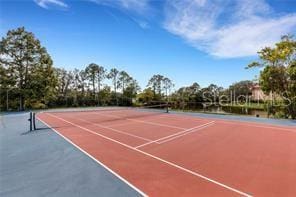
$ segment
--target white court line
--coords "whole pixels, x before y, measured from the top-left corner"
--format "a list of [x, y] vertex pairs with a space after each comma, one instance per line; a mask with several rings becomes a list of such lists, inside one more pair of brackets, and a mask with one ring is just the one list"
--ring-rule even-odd
[[[233, 120], [229, 119], [213, 118], [200, 117], [196, 116], [191, 116], [187, 114], [171, 114], [173, 113], [169, 114], [176, 117], [176, 119], [181, 118], [197, 120], [214, 120], [218, 123], [233, 124], [246, 126], [262, 128], [273, 129], [288, 131], [295, 133], [296, 133], [295, 128], [296, 128], [295, 126], [281, 127], [281, 125], [272, 125], [267, 123], [247, 121], [243, 121], [234, 119]], [[266, 125], [268, 126], [265, 126]]]
[[296, 127], [294, 128], [284, 128], [271, 126], [257, 125], [255, 124], [264, 124], [262, 123], [257, 123], [253, 122], [255, 123], [254, 125], [251, 123], [235, 120], [232, 122], [233, 121], [221, 120], [217, 120], [217, 122], [228, 124], [234, 124], [239, 126], [240, 125], [252, 127], [262, 128], [271, 129], [275, 129], [280, 130], [287, 131], [291, 132], [296, 133]]
[[171, 138], [169, 138], [161, 142], [158, 143], [161, 144], [162, 144], [175, 139], [189, 134], [200, 130], [208, 127], [214, 124], [214, 121], [212, 121], [212, 122], [204, 126], [200, 127], [188, 132], [175, 136]]
[[78, 125], [74, 123], [68, 121], [64, 119], [51, 114], [48, 114], [48, 115], [56, 118], [81, 129], [93, 134], [101, 137], [108, 140], [121, 145], [125, 147], [135, 151], [143, 154], [147, 156], [155, 159], [162, 162], [168, 164], [166, 165], [172, 166], [178, 169], [188, 173], [195, 176], [203, 179], [209, 182], [213, 183], [231, 191], [232, 191], [243, 196], [249, 197], [253, 197], [249, 194], [248, 194], [236, 189], [214, 180], [198, 173], [185, 168], [173, 163], [160, 158], [156, 156], [150, 154], [123, 143], [93, 131], [84, 127]]
[[67, 138], [55, 129], [53, 128], [45, 122], [37, 117], [39, 121], [40, 121], [44, 124], [49, 128], [54, 131], [59, 135], [65, 140], [69, 143], [73, 145], [76, 148], [82, 152], [90, 158], [96, 162], [112, 174], [116, 177], [122, 181], [130, 187], [136, 191], [140, 194], [145, 197], [147, 197], [149, 196], [135, 186], [125, 179], [111, 169], [101, 162], [95, 158], [87, 152], [81, 148], [73, 142]]
[[109, 117], [122, 118], [126, 120], [137, 122], [142, 123], [149, 124], [157, 126], [167, 127], [171, 128], [180, 129], [186, 129], [186, 128], [174, 126], [165, 124], [157, 123], [148, 121], [144, 121], [128, 118], [127, 118], [120, 116], [108, 114], [103, 114], [95, 112], [93, 112], [101, 116]]
[[78, 118], [73, 118], [90, 124], [96, 125], [95, 126], [111, 130], [115, 132], [119, 133], [133, 137], [146, 141], [150, 142], [151, 141], [153, 140], [149, 139], [135, 135], [129, 133], [116, 129], [106, 126], [100, 125], [102, 124], [94, 123], [93, 122]]
[[205, 127], [206, 126], [214, 123], [214, 121], [212, 121], [207, 123], [200, 125], [199, 125], [195, 127], [190, 128], [176, 133], [163, 137], [156, 140], [151, 141], [135, 147], [135, 148], [139, 148], [150, 144], [155, 143], [162, 144], [157, 142], [171, 137], [175, 137], [174, 136], [182, 134], [196, 129]]

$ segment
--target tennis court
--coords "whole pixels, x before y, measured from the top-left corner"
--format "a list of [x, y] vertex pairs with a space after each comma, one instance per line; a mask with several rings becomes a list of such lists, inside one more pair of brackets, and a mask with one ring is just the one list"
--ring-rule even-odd
[[36, 115], [37, 120], [41, 121], [51, 128], [70, 143], [98, 163], [103, 166], [142, 195], [153, 196], [274, 196], [287, 196], [296, 192], [296, 129], [292, 126], [283, 126], [209, 118], [196, 117], [183, 114], [165, 113], [165, 109], [151, 110], [146, 110], [130, 108], [102, 108], [95, 110], [60, 111], [42, 112]]

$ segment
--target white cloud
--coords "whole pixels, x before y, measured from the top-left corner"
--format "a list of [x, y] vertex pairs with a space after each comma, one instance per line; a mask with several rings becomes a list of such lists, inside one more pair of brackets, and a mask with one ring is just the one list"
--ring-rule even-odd
[[38, 5], [43, 8], [48, 9], [49, 7], [49, 5], [53, 5], [58, 6], [63, 8], [67, 8], [68, 6], [67, 4], [60, 0], [35, 0], [35, 1], [37, 4]]
[[220, 57], [239, 57], [255, 55], [257, 51], [266, 46], [272, 46], [275, 42], [279, 41], [280, 37], [285, 34], [290, 33], [291, 30], [296, 28], [296, 14], [292, 15], [289, 15], [274, 19], [267, 19], [257, 18], [249, 20], [241, 21], [240, 23], [224, 28], [220, 29], [217, 33], [217, 37], [213, 40], [209, 49], [209, 52], [214, 55]]
[[112, 7], [120, 8], [126, 10], [133, 11], [137, 12], [141, 14], [143, 12], [148, 11], [146, 10], [150, 7], [148, 6], [149, 0], [89, 0], [98, 4], [104, 5]]
[[255, 16], [261, 15], [263, 16], [272, 12], [272, 8], [263, 0], [258, 0], [254, 1], [250, 0], [239, 0], [236, 2], [235, 9], [235, 17], [245, 18], [249, 18]]
[[289, 33], [293, 33], [296, 29], [296, 13], [278, 16], [274, 16], [272, 9], [264, 0], [259, 0], [255, 1], [249, 0], [240, 0], [232, 1], [226, 0], [222, 1], [218, 0], [182, 0], [184, 1], [169, 0], [166, 5], [165, 12], [166, 19], [163, 26], [170, 32], [181, 37], [193, 46], [212, 55], [223, 58], [228, 58], [241, 57], [255, 55], [258, 50], [265, 46], [270, 46], [279, 40], [282, 35]]
[[128, 17], [140, 27], [143, 29], [145, 29], [149, 28], [149, 24], [148, 23], [144, 18], [145, 17], [147, 13], [151, 12], [151, 8], [149, 4], [150, 0], [88, 0], [90, 1], [100, 5], [102, 5], [119, 9], [123, 11]]

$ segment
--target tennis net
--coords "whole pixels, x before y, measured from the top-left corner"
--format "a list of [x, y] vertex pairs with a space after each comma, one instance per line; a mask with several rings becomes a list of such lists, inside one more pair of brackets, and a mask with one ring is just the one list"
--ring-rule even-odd
[[114, 121], [134, 118], [138, 118], [150, 116], [156, 116], [170, 112], [167, 104], [157, 104], [159, 105], [140, 106], [134, 107], [136, 106], [128, 107], [103, 107], [81, 108], [77, 108], [57, 109], [53, 109], [35, 113], [33, 113], [32, 118], [32, 126], [35, 131], [45, 126], [40, 122], [38, 118], [36, 118], [36, 114], [41, 113], [46, 113], [53, 114], [57, 116], [62, 116], [66, 115], [68, 117], [80, 117], [82, 118], [89, 115], [97, 118], [96, 123], [100, 123]]

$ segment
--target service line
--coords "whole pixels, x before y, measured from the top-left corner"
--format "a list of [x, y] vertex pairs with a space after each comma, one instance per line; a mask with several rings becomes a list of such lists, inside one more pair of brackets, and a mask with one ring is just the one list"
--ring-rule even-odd
[[[193, 132], [200, 130], [209, 126], [210, 126], [216, 122], [214, 121], [212, 121], [201, 125], [195, 126], [197, 127], [192, 127], [192, 128], [181, 131], [174, 134], [163, 137], [156, 140], [151, 141], [143, 144], [136, 147], [134, 148], [138, 148], [143, 147], [150, 144], [154, 143], [161, 144], [165, 142], [171, 140], [169, 139], [174, 139], [180, 136], [180, 137]], [[161, 141], [164, 140], [163, 142], [158, 142]]]

